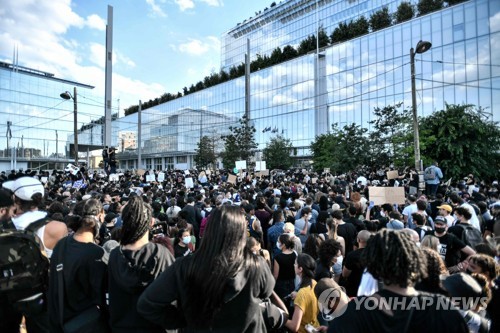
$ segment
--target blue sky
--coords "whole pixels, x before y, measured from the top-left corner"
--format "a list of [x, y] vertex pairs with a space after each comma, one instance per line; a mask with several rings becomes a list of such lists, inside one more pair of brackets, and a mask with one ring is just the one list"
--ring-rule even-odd
[[96, 86], [95, 95], [104, 97], [104, 74], [105, 28], [107, 21], [107, 5], [112, 5], [114, 14], [113, 47], [114, 51], [113, 74], [113, 100], [120, 99], [120, 109], [137, 103], [139, 99], [145, 101], [159, 96], [165, 92], [174, 93], [201, 80], [213, 70], [220, 71], [220, 36], [239, 22], [252, 16], [255, 12], [270, 6], [273, 0], [112, 0], [108, 1], [90, 0], [2, 0], [0, 11], [0, 60], [11, 63], [13, 58], [13, 50], [17, 45], [20, 65], [53, 73], [58, 77]]

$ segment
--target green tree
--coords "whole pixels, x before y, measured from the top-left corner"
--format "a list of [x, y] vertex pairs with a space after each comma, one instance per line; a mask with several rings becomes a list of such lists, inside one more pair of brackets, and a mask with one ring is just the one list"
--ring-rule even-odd
[[210, 165], [215, 165], [216, 155], [215, 156], [214, 142], [210, 137], [206, 136], [202, 136], [201, 140], [198, 142], [198, 146], [196, 150], [195, 149], [196, 155], [194, 156], [194, 160], [198, 168], [206, 168]]
[[309, 52], [316, 49], [316, 39], [315, 35], [310, 35], [305, 39], [301, 41], [298, 47], [298, 54], [301, 55], [307, 54]]
[[255, 154], [255, 150], [258, 146], [255, 140], [255, 134], [256, 130], [249, 120], [248, 121], [244, 115], [239, 121], [239, 126], [229, 126], [230, 134], [223, 136], [224, 146], [224, 151], [221, 155], [225, 168], [233, 168], [236, 160], [247, 160], [247, 166], [249, 166], [250, 158]]
[[358, 37], [365, 34], [368, 34], [369, 30], [369, 24], [367, 20], [364, 16], [362, 16], [356, 20], [352, 25], [351, 29], [352, 33], [351, 38]]
[[289, 45], [288, 45], [283, 48], [283, 59], [284, 61], [292, 59], [296, 57], [297, 57], [298, 54], [296, 49]]
[[330, 41], [328, 36], [323, 26], [320, 26], [318, 36], [319, 34], [319, 47], [322, 48], [328, 46]]
[[425, 143], [421, 149], [425, 164], [429, 165], [434, 159], [439, 162], [446, 178], [461, 179], [464, 175], [471, 173], [482, 179], [498, 179], [500, 167], [500, 130], [498, 122], [487, 121], [482, 118], [482, 109], [471, 105], [447, 105], [445, 110], [438, 111], [420, 120], [420, 128], [421, 138], [425, 138]]
[[466, 1], [468, 0], [446, 0], [446, 1], [448, 4], [448, 6], [452, 6]]
[[417, 4], [418, 14], [418, 16], [422, 16], [424, 15], [432, 12], [437, 11], [443, 8], [443, 0], [420, 0]]
[[376, 157], [371, 164], [376, 167], [382, 167], [392, 164], [399, 166], [411, 165], [413, 134], [411, 113], [407, 110], [401, 110], [402, 103], [394, 105], [390, 105], [383, 108], [375, 108], [373, 113], [376, 118], [369, 122], [372, 126], [372, 130], [369, 136], [370, 138], [372, 156]]
[[404, 1], [402, 2], [401, 2], [397, 9], [396, 13], [394, 14], [395, 22], [396, 23], [398, 24], [412, 19], [413, 18], [415, 14], [415, 10], [413, 5], [410, 2]]
[[383, 7], [383, 8], [373, 13], [370, 17], [369, 24], [372, 31], [375, 31], [383, 29], [390, 26], [392, 22], [391, 14], [390, 14], [388, 9], [387, 7]]
[[263, 151], [263, 158], [266, 162], [266, 166], [270, 169], [289, 169], [293, 164], [293, 160], [291, 156], [293, 152], [294, 148], [290, 139], [285, 138], [280, 135], [275, 136], [267, 144]]
[[353, 124], [344, 126], [342, 129], [338, 129], [337, 124], [332, 125], [332, 132], [317, 136], [311, 144], [311, 148], [315, 170], [321, 170], [324, 168], [330, 168], [333, 173], [340, 173], [356, 169], [361, 166], [366, 165], [370, 158], [370, 142], [366, 134], [367, 129], [353, 123]]
[[352, 35], [351, 30], [353, 26], [353, 21], [350, 21], [348, 24], [344, 22], [339, 23], [339, 25], [335, 28], [330, 37], [331, 41], [331, 44], [340, 43], [348, 40], [352, 38], [353, 34]]

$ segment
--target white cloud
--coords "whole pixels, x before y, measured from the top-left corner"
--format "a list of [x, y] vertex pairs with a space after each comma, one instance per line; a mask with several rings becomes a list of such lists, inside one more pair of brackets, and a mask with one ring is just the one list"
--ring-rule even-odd
[[123, 63], [124, 64], [128, 67], [133, 68], [136, 66], [135, 62], [131, 59], [123, 54], [117, 51], [115, 51], [113, 57], [113, 62], [119, 63]]
[[178, 47], [173, 46], [173, 48], [183, 53], [186, 53], [191, 55], [198, 56], [203, 55], [210, 51], [215, 51], [213, 50], [220, 51], [220, 40], [216, 37], [210, 36], [206, 38], [206, 42], [198, 39], [190, 39], [190, 41], [186, 43], [179, 44]]
[[93, 15], [88, 16], [86, 21], [86, 25], [91, 28], [96, 29], [101, 31], [105, 31], [106, 29], [106, 21], [102, 18], [96, 14], [91, 14]]
[[[105, 69], [105, 47], [103, 44], [95, 43], [90, 43], [90, 50], [89, 59], [92, 63], [97, 65], [101, 68]], [[123, 64], [127, 67], [131, 67], [132, 68], [136, 66], [135, 62], [119, 51], [115, 50], [113, 53], [113, 65], [119, 65]]]
[[205, 3], [210, 6], [217, 7], [222, 7], [223, 5], [223, 4], [222, 0], [199, 0], [204, 3]]
[[[165, 17], [167, 16], [165, 12], [162, 9], [156, 2], [155, 0], [146, 0], [146, 3], [150, 6], [152, 11], [154, 15], [161, 17]], [[159, 1], [163, 3], [165, 1]]]
[[191, 0], [175, 0], [175, 3], [180, 7], [178, 8], [182, 11], [188, 10], [186, 9], [191, 9], [195, 7], [194, 2]]
[[278, 94], [273, 97], [271, 104], [271, 106], [276, 106], [288, 104], [292, 103], [297, 102], [297, 99], [292, 97], [281, 94]]
[[95, 43], [91, 43], [90, 46], [90, 51], [89, 60], [93, 63], [97, 65], [101, 68], [105, 68], [105, 47], [103, 44]]
[[[68, 0], [34, 1], [2, 0], [2, 8], [0, 12], [0, 57], [8, 62], [12, 61], [11, 56], [13, 48], [17, 45], [19, 50], [19, 65], [30, 67], [53, 73], [56, 77], [88, 84], [95, 85], [94, 94], [98, 96], [104, 96], [104, 74], [105, 48], [103, 44], [94, 42], [83, 44], [75, 39], [67, 37], [66, 33], [70, 28], [89, 29], [102, 29], [102, 23], [96, 15], [90, 15], [86, 20], [73, 11]], [[116, 69], [121, 67], [114, 68], [113, 81], [113, 100], [120, 98], [122, 108], [137, 103], [137, 96], [144, 98], [154, 98], [159, 96], [167, 90], [159, 83], [147, 83], [131, 79], [119, 74]], [[134, 61], [115, 49], [113, 58], [114, 64], [135, 67]], [[41, 20], [40, 17], [50, 17], [50, 20]]]

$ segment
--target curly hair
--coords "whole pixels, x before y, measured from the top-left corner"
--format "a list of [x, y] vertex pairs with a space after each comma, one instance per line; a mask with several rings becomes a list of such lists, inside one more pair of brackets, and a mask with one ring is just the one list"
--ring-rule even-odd
[[489, 280], [488, 277], [481, 273], [472, 273], [471, 275], [481, 287], [482, 289], [482, 297], [486, 298], [486, 303], [490, 302], [492, 298], [492, 292], [489, 284]]
[[144, 202], [142, 198], [135, 196], [130, 198], [127, 204], [123, 209], [122, 218], [123, 222], [121, 234], [121, 244], [125, 245], [134, 243], [142, 237], [149, 229], [152, 217], [152, 211], [150, 206]]
[[333, 239], [326, 239], [319, 247], [318, 254], [318, 258], [323, 267], [328, 267], [332, 266], [334, 262], [334, 258], [340, 253], [342, 249], [342, 245], [337, 241]]
[[365, 264], [368, 271], [377, 279], [382, 281], [387, 285], [397, 285], [403, 288], [411, 287], [421, 278], [427, 276], [427, 261], [422, 252], [406, 233], [383, 229], [370, 238], [365, 249], [362, 254], [361, 260]]
[[496, 277], [500, 275], [500, 265], [496, 263], [495, 259], [487, 255], [483, 254], [475, 254], [469, 257], [469, 261], [481, 268], [481, 273], [485, 275], [489, 279], [487, 280], [492, 280], [496, 278]]
[[440, 276], [449, 274], [443, 260], [437, 252], [430, 248], [426, 247], [421, 249], [426, 258], [427, 262], [427, 277], [421, 279], [419, 286], [419, 290], [421, 290], [436, 293], [442, 293], [441, 282]]

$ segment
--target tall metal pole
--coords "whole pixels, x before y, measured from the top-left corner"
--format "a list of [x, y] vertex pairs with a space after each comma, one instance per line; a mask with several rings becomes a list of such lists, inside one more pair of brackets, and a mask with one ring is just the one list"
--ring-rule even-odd
[[111, 132], [112, 104], [112, 62], [113, 40], [113, 7], [108, 5], [107, 19], [106, 34], [106, 48], [105, 71], [105, 127], [104, 146], [111, 147], [111, 138], [112, 130]]
[[420, 156], [419, 133], [419, 129], [417, 113], [416, 89], [415, 76], [415, 54], [413, 46], [410, 50], [411, 75], [412, 102], [413, 128], [414, 126], [414, 140], [415, 162], [415, 168], [417, 172], [421, 171], [420, 164]]
[[139, 100], [138, 119], [138, 135], [137, 139], [138, 149], [138, 162], [137, 169], [141, 169], [142, 167], [142, 150], [141, 146], [142, 142], [141, 143], [142, 127], [142, 121], [141, 117], [142, 111], [142, 104], [141, 100]]
[[75, 166], [79, 165], [78, 164], [78, 137], [77, 118], [77, 89], [78, 88], [74, 87], [73, 102], [74, 100], [74, 144], [75, 162]]
[[245, 114], [247, 125], [250, 119], [250, 39], [247, 38], [247, 52], [245, 56]]

